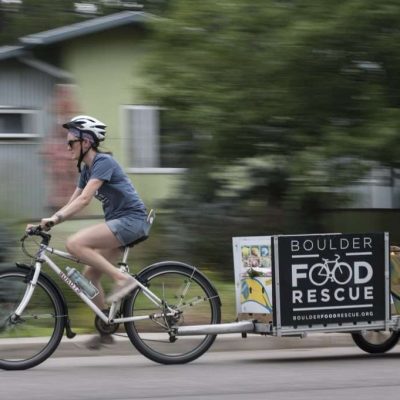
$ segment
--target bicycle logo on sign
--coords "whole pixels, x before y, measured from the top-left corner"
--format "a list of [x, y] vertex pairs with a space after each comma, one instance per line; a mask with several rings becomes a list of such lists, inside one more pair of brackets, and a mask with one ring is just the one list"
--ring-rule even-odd
[[[334, 260], [324, 259], [323, 257], [323, 263], [320, 262], [315, 264], [310, 268], [309, 277], [311, 282], [316, 286], [321, 286], [325, 285], [329, 281], [334, 282], [340, 285], [345, 285], [351, 280], [353, 273], [352, 269], [348, 263], [341, 261], [339, 261], [341, 255], [335, 254], [336, 258]], [[330, 268], [329, 264], [333, 264]]]

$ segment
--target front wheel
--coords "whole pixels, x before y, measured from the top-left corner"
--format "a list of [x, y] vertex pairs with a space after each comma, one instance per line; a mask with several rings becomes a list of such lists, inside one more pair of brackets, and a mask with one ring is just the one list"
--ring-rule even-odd
[[64, 328], [64, 317], [63, 307], [58, 294], [48, 282], [40, 276], [30, 301], [20, 317], [15, 318], [14, 313], [21, 302], [30, 281], [30, 271], [13, 268], [0, 271], [0, 369], [13, 370], [21, 370], [33, 367], [47, 359], [57, 347], [62, 337]]
[[[134, 291], [132, 295], [126, 299], [124, 306], [124, 317], [144, 317], [144, 319], [125, 323], [125, 328], [130, 339], [139, 352], [153, 361], [164, 364], [179, 364], [189, 362], [199, 357], [209, 349], [217, 335], [199, 335], [188, 337], [178, 337], [174, 335], [174, 327], [188, 325], [219, 324], [221, 319], [220, 300], [218, 295], [208, 280], [196, 269], [189, 266], [171, 263], [162, 265], [143, 271], [139, 278], [158, 298], [162, 300], [163, 306], [156, 306], [141, 289]], [[177, 312], [174, 316], [166, 316], [168, 308]]]
[[366, 331], [358, 333], [352, 333], [353, 342], [354, 341], [358, 347], [366, 352], [375, 354], [378, 353], [383, 353], [393, 348], [397, 343], [399, 339], [400, 335], [400, 331]]

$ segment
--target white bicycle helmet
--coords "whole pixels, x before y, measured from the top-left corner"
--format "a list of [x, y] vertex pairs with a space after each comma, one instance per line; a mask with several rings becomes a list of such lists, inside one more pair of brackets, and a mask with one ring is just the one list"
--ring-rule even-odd
[[106, 126], [104, 123], [93, 117], [84, 115], [74, 116], [69, 122], [63, 124], [63, 127], [67, 129], [74, 128], [78, 130], [83, 133], [89, 133], [93, 138], [97, 144], [105, 139], [106, 131]]

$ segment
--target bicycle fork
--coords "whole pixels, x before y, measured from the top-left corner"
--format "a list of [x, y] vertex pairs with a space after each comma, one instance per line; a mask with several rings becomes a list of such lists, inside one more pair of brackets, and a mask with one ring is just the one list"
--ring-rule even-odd
[[27, 282], [27, 286], [23, 297], [20, 303], [17, 308], [14, 312], [10, 317], [11, 322], [15, 323], [21, 316], [32, 297], [41, 271], [41, 263], [36, 261], [33, 274], [31, 274], [31, 279]]

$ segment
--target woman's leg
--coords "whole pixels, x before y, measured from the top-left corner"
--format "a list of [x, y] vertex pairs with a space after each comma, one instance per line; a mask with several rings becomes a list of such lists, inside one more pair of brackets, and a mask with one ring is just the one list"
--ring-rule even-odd
[[115, 281], [115, 287], [111, 294], [107, 299], [107, 303], [117, 301], [126, 295], [136, 287], [137, 283], [136, 279], [127, 274], [122, 272], [118, 269], [103, 256], [96, 249], [112, 250], [121, 247], [121, 244], [109, 228], [105, 222], [94, 226], [83, 229], [73, 235], [67, 240], [66, 247], [68, 251], [82, 262], [91, 266], [101, 273], [105, 273]]
[[[110, 277], [115, 281], [126, 280], [126, 275], [120, 271], [109, 261], [104, 256], [105, 252], [110, 251], [115, 251], [121, 247], [121, 244], [105, 223], [101, 223], [90, 227], [84, 228], [67, 239], [66, 245], [67, 251], [76, 257], [82, 262], [92, 267], [100, 274], [104, 273]], [[97, 250], [101, 248], [102, 254]]]
[[[105, 300], [104, 291], [101, 284], [101, 278], [103, 273], [97, 269], [88, 265], [85, 266], [84, 274], [97, 288], [99, 292], [92, 300], [100, 310], [105, 310], [107, 307]], [[86, 347], [92, 350], [98, 350], [105, 345], [109, 345], [115, 342], [111, 334], [107, 334], [99, 332], [99, 335], [94, 336], [86, 342]], [[116, 249], [96, 249], [103, 257], [114, 265], [115, 265], [121, 255], [121, 247]]]
[[[105, 300], [104, 291], [101, 284], [101, 278], [103, 273], [97, 269], [88, 265], [86, 265], [84, 270], [84, 274], [94, 285], [98, 289], [99, 293], [93, 300], [97, 307], [98, 307], [102, 310], [106, 308]], [[115, 249], [96, 249], [96, 251], [100, 253], [104, 258], [114, 265], [115, 265], [121, 255], [121, 248]]]

